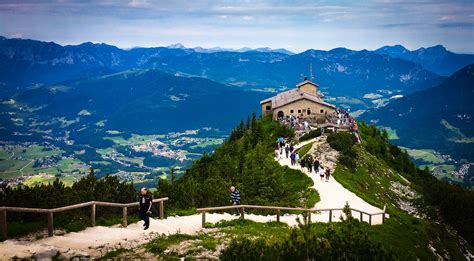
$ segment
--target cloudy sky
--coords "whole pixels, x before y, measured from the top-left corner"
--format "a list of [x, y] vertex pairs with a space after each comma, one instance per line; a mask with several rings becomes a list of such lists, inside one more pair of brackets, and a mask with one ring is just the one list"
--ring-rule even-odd
[[474, 0], [446, 0], [430, 1], [418, 0], [406, 1], [402, 0], [320, 1], [275, 1], [265, 0], [261, 1], [159, 0], [125, 0], [121, 1], [103, 0], [0, 0], [0, 35], [12, 38], [28, 38], [56, 42], [62, 44], [78, 44], [87, 41], [112, 44], [124, 48], [139, 46], [164, 46], [179, 42], [188, 47], [212, 47], [217, 46], [235, 48], [268, 46], [274, 48], [285, 48], [297, 52], [309, 49], [331, 49], [337, 47], [345, 47], [353, 49], [374, 49], [384, 45], [402, 44], [408, 48], [413, 49], [441, 44], [456, 52], [474, 53]]

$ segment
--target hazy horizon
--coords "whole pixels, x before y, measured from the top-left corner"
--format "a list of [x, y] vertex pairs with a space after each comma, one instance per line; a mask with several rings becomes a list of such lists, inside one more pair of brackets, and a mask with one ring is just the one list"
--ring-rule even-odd
[[[145, 48], [168, 47], [166, 48], [172, 47], [173, 49], [173, 45], [183, 45], [187, 49], [201, 48], [208, 49], [218, 48], [223, 49], [228, 49], [234, 51], [239, 51], [240, 49], [247, 48], [254, 50], [254, 49], [265, 48], [269, 48], [273, 50], [284, 49], [291, 52], [295, 54], [301, 53], [310, 50], [315, 50], [328, 51], [339, 48], [345, 48], [354, 51], [360, 51], [364, 50], [373, 51], [382, 47], [389, 46], [401, 45], [401, 44], [388, 45], [380, 46], [374, 49], [362, 48], [364, 49], [353, 49], [343, 46], [338, 46], [327, 49], [319, 49], [311, 48], [304, 50], [300, 51], [296, 51], [289, 49], [281, 47], [259, 46], [253, 47], [247, 46], [243, 46], [234, 48], [225, 46], [211, 46], [207, 47], [201, 46], [187, 46], [181, 43], [173, 43], [169, 45], [143, 46], [123, 47], [108, 43], [104, 42], [96, 42], [86, 41], [78, 43], [70, 44], [64, 44], [53, 41], [44, 40], [28, 38], [14, 37], [10, 38], [2, 35], [0, 35], [9, 39], [14, 39], [29, 40], [45, 42], [52, 42], [58, 44], [62, 46], [76, 46], [90, 42], [94, 44], [104, 44], [116, 47], [123, 50], [129, 50], [137, 48]], [[429, 48], [434, 47], [441, 44], [430, 46], [421, 46], [417, 48], [413, 49], [407, 48], [406, 46], [402, 46], [410, 51], [414, 51], [421, 48]], [[474, 54], [474, 53], [464, 52], [458, 54]], [[454, 51], [444, 46], [448, 51]]]
[[100, 0], [95, 1], [61, 0], [3, 0], [0, 4], [0, 35], [10, 38], [27, 38], [44, 41], [52, 41], [62, 45], [76, 45], [84, 42], [105, 43], [122, 48], [166, 46], [176, 43], [181, 43], [187, 47], [198, 47], [208, 48], [217, 47], [238, 49], [243, 47], [256, 48], [260, 47], [283, 48], [298, 53], [308, 49], [327, 50], [340, 47], [356, 50], [368, 49], [373, 50], [383, 46], [400, 44], [411, 50], [441, 44], [449, 50], [459, 53], [474, 53], [474, 5], [472, 1], [457, 0], [453, 1], [448, 0], [428, 1], [381, 0], [363, 1], [277, 1], [267, 0], [255, 2], [249, 1], [196, 1]]

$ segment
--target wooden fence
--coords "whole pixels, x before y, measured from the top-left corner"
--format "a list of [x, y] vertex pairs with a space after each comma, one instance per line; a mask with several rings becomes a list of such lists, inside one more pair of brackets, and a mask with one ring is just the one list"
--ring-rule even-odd
[[[344, 208], [320, 209], [311, 209], [301, 208], [281, 207], [269, 206], [247, 205], [234, 205], [230, 206], [226, 206], [205, 208], [200, 208], [196, 210], [202, 214], [202, 227], [205, 228], [206, 218], [206, 213], [211, 212], [233, 209], [240, 209], [240, 218], [243, 219], [245, 218], [245, 209], [255, 209], [272, 210], [276, 212], [276, 218], [277, 222], [280, 222], [281, 211], [296, 211], [309, 213], [324, 212], [329, 212], [329, 217], [328, 221], [332, 223], [332, 215], [333, 211], [342, 211]], [[364, 214], [369, 217], [368, 223], [372, 226], [372, 217], [378, 215], [382, 215], [382, 225], [386, 217], [386, 209], [384, 205], [383, 211], [378, 213], [369, 213], [356, 209], [350, 208], [351, 212], [358, 212], [360, 215], [360, 221], [363, 221]], [[308, 215], [308, 222], [311, 222], [311, 215]]]
[[[1, 236], [2, 240], [6, 240], [8, 237], [7, 233], [8, 229], [7, 224], [7, 212], [39, 213], [47, 215], [48, 223], [48, 236], [53, 236], [54, 232], [53, 217], [54, 213], [57, 213], [80, 208], [87, 207], [91, 206], [91, 226], [95, 226], [96, 214], [96, 206], [115, 207], [122, 208], [122, 226], [127, 228], [127, 218], [128, 208], [133, 207], [139, 207], [139, 202], [129, 203], [115, 203], [109, 202], [91, 201], [89, 202], [72, 205], [51, 209], [32, 208], [12, 207], [0, 207], [0, 224]], [[154, 199], [152, 203], [160, 203], [159, 212], [160, 219], [164, 219], [164, 201], [168, 200], [167, 196], [166, 198]]]

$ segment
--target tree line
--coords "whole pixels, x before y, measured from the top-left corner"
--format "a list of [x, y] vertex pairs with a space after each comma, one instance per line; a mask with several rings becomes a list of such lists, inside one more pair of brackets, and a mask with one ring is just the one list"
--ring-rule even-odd
[[187, 169], [184, 175], [178, 180], [172, 172], [169, 179], [159, 180], [155, 197], [170, 197], [168, 205], [172, 208], [184, 209], [198, 207], [220, 206], [229, 204], [229, 187], [234, 184], [240, 192], [243, 204], [295, 206], [301, 206], [301, 197], [312, 184], [312, 180], [300, 172], [279, 165], [273, 158], [277, 137], [293, 138], [294, 134], [293, 130], [272, 120], [269, 116], [257, 119], [255, 112], [246, 122], [242, 121], [231, 133], [228, 139], [211, 155], [205, 154], [201, 159], [194, 162], [191, 168]]

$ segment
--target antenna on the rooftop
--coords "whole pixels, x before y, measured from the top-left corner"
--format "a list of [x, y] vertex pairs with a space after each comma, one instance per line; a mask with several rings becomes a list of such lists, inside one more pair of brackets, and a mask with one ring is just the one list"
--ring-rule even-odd
[[313, 74], [313, 70], [312, 63], [310, 63], [310, 81], [312, 81], [313, 83], [314, 79]]

